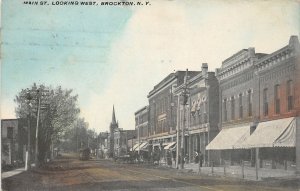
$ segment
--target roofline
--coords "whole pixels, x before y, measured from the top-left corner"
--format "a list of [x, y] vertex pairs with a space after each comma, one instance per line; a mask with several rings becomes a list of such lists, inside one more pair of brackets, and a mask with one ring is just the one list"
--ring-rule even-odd
[[141, 108], [134, 113], [135, 115], [142, 111], [147, 109], [149, 106], [148, 105]]

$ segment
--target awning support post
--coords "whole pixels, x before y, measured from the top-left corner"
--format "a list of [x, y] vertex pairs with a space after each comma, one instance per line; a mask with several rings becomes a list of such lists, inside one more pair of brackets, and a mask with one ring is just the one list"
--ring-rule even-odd
[[255, 164], [256, 170], [256, 180], [258, 180], [258, 175], [259, 161], [259, 148], [256, 148], [256, 153], [255, 151], [256, 157], [256, 162], [255, 160], [256, 164], [255, 162], [256, 166]]
[[242, 167], [242, 178], [244, 179], [245, 178], [244, 167], [244, 161], [243, 160], [241, 161], [242, 165], [241, 163]]
[[296, 120], [296, 173], [299, 174], [300, 174], [300, 117], [297, 117]]

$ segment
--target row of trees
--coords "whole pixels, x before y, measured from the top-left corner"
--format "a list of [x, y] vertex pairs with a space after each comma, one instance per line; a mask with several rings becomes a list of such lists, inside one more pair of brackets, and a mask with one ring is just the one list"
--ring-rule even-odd
[[[88, 129], [88, 123], [79, 117], [80, 110], [78, 106], [78, 95], [73, 95], [73, 89], [64, 89], [60, 86], [56, 87], [40, 85], [33, 84], [30, 88], [22, 89], [15, 98], [15, 103], [17, 104], [16, 111], [17, 118], [28, 118], [29, 130], [30, 133], [28, 138], [31, 143], [29, 148], [37, 148], [36, 153], [38, 165], [45, 162], [47, 158], [50, 158], [54, 148], [58, 148], [75, 151], [82, 147], [88, 147], [90, 143], [93, 147], [95, 136], [96, 138], [95, 132]], [[89, 144], [89, 142], [88, 135], [93, 138]]]
[[96, 149], [97, 147], [97, 139], [98, 137], [96, 132], [95, 131], [88, 128], [88, 124], [83, 118], [79, 118], [73, 123], [73, 127], [69, 129], [67, 129], [62, 139], [63, 140], [61, 146], [61, 148], [67, 151], [69, 151], [78, 152], [80, 148], [85, 148]]

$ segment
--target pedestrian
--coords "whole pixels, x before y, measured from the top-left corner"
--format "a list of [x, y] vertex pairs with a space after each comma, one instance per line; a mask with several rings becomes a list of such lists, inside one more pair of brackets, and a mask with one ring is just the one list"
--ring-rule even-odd
[[203, 153], [202, 155], [201, 150], [199, 153], [199, 157], [200, 167], [202, 167], [203, 161]]
[[172, 166], [172, 160], [171, 151], [168, 151], [167, 154], [167, 162], [169, 166]]
[[194, 153], [194, 162], [197, 163], [199, 162], [199, 155], [198, 151], [195, 150]]
[[172, 155], [174, 163], [176, 164], [176, 151], [172, 151]]

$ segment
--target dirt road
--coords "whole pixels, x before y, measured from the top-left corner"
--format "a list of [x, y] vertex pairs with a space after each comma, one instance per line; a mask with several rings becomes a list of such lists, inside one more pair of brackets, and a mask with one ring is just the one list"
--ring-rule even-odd
[[240, 190], [264, 190], [269, 191], [274, 190], [296, 190], [300, 189], [298, 181], [293, 180], [260, 182], [227, 179], [218, 177], [209, 177], [183, 172], [177, 170], [138, 164], [126, 164], [118, 163], [108, 160], [98, 160], [80, 161], [75, 158], [66, 155], [60, 159], [58, 159], [46, 166], [40, 169], [22, 173], [18, 175], [2, 180], [3, 190], [31, 190], [58, 190], [113, 190], [168, 190], [172, 191], [193, 190], [211, 191]]

